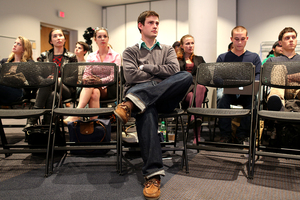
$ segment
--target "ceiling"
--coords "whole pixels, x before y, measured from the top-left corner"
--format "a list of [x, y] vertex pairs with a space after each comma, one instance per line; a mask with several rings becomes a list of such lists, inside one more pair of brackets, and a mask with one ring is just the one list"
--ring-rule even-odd
[[134, 3], [145, 2], [156, 1], [154, 0], [85, 0], [87, 1], [98, 4], [99, 5], [104, 7], [107, 6], [119, 5], [126, 4]]

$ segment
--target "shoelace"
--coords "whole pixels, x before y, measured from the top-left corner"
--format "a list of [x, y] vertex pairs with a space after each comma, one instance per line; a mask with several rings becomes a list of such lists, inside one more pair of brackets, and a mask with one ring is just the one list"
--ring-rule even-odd
[[151, 179], [147, 181], [144, 183], [144, 186], [149, 187], [153, 184], [154, 185], [157, 187], [159, 187], [160, 184], [159, 183], [160, 181], [156, 179]]
[[130, 110], [128, 106], [124, 104], [120, 104], [119, 106], [126, 111], [126, 115], [129, 116], [130, 116]]

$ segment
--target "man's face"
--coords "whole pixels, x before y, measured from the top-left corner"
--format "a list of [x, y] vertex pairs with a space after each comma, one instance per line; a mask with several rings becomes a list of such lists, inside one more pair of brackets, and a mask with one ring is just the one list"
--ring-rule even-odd
[[142, 37], [149, 38], [156, 38], [158, 34], [159, 26], [159, 20], [157, 16], [150, 16], [145, 19], [144, 25], [141, 23], [138, 24], [138, 26], [141, 31]]
[[78, 44], [76, 44], [75, 51], [74, 51], [76, 56], [85, 56], [83, 55], [87, 52], [85, 51], [84, 50], [84, 49], [82, 45]]
[[231, 40], [233, 43], [234, 49], [238, 51], [244, 51], [244, 49], [246, 45], [248, 38], [246, 34], [246, 30], [241, 30], [243, 31], [238, 30], [234, 30], [233, 33], [232, 38], [231, 36]]
[[279, 43], [282, 47], [283, 50], [295, 50], [295, 49], [297, 45], [297, 37], [295, 32], [288, 32], [284, 34], [281, 41], [279, 41]]

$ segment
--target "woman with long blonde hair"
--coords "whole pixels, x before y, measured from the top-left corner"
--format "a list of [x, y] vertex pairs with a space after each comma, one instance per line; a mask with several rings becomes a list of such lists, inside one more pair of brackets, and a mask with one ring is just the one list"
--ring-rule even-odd
[[[0, 61], [0, 65], [6, 62], [34, 62], [32, 56], [32, 46], [30, 41], [26, 38], [22, 36], [18, 36], [16, 39], [12, 48], [12, 51], [8, 58], [5, 58]], [[0, 85], [0, 105], [8, 105], [12, 103], [20, 101], [23, 97], [26, 91], [22, 89], [17, 88], [13, 88]]]

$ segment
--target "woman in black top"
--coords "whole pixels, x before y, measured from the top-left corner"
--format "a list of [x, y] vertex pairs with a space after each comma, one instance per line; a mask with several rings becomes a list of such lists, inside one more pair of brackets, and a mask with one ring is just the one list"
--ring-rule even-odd
[[[68, 52], [64, 47], [66, 40], [64, 33], [61, 29], [53, 29], [49, 34], [49, 43], [54, 47], [47, 52], [43, 52], [37, 60], [40, 62], [55, 62], [59, 67], [59, 78], [61, 75], [61, 68], [63, 64], [70, 62], [77, 62], [75, 54]], [[38, 90], [35, 104], [33, 108], [36, 109], [47, 108], [51, 108], [54, 95], [54, 87], [49, 87], [41, 88]], [[66, 99], [71, 97], [72, 93], [76, 91], [76, 89], [67, 87], [63, 85], [62, 99]], [[31, 126], [37, 124], [37, 118], [29, 118], [26, 126], [24, 127], [26, 128]], [[50, 116], [45, 114], [44, 120], [44, 124], [49, 124], [50, 120]]]

